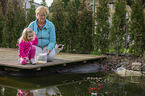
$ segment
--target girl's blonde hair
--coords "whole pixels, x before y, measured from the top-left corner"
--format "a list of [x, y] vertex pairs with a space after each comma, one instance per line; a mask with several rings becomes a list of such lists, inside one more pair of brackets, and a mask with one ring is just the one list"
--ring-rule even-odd
[[49, 12], [49, 11], [47, 7], [43, 6], [39, 6], [35, 11], [36, 14], [36, 18], [38, 18], [38, 14], [41, 12], [45, 12], [46, 14], [47, 16]]
[[[33, 30], [32, 29], [27, 27], [28, 28], [26, 28], [23, 30], [22, 35], [19, 40], [18, 42], [21, 42], [23, 40], [25, 42], [29, 41], [27, 39], [28, 33], [33, 33], [34, 34]], [[30, 31], [27, 31], [28, 30]]]

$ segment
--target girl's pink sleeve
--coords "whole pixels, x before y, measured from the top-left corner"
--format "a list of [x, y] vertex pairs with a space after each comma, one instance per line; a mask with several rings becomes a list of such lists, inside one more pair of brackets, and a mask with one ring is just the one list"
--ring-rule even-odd
[[24, 51], [25, 47], [24, 48], [25, 45], [23, 41], [18, 44], [19, 48], [19, 55], [24, 58], [27, 57]]
[[37, 35], [33, 41], [32, 40], [32, 45], [38, 45], [38, 40]]

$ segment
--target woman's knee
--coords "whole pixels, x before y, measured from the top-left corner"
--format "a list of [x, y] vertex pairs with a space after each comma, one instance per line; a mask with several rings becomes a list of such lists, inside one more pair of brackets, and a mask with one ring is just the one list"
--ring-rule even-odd
[[54, 57], [52, 57], [48, 56], [47, 59], [48, 62], [52, 62], [54, 59]]
[[35, 47], [36, 53], [36, 54], [40, 54], [38, 53], [42, 52], [42, 48], [41, 48], [37, 46], [32, 45], [34, 46], [32, 47]]
[[48, 56], [47, 54], [47, 61], [51, 62], [52, 61], [54, 60], [55, 54], [55, 49], [53, 48], [51, 52], [50, 52]]

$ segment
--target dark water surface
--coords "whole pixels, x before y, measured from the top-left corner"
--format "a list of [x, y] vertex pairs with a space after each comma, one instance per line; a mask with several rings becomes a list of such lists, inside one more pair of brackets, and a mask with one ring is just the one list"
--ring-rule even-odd
[[144, 96], [145, 96], [145, 77], [137, 77], [139, 76], [133, 77], [121, 77], [113, 73], [98, 71], [99, 72], [87, 73], [83, 73], [55, 74], [51, 74], [46, 76], [26, 77], [19, 77], [5, 76], [1, 76], [0, 79], [0, 96], [17, 96], [18, 92], [24, 91], [23, 92], [24, 95], [21, 96], [25, 96], [30, 93], [32, 94], [27, 96]]

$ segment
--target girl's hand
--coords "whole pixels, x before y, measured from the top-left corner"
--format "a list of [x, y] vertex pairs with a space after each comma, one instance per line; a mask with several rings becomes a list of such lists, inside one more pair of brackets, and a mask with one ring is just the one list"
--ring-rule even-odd
[[34, 31], [33, 39], [37, 38], [36, 37], [36, 33]]

